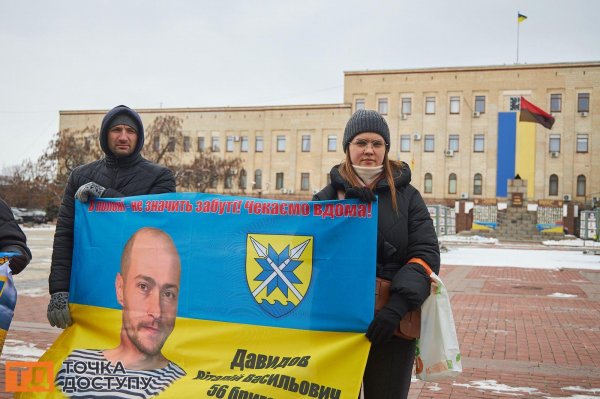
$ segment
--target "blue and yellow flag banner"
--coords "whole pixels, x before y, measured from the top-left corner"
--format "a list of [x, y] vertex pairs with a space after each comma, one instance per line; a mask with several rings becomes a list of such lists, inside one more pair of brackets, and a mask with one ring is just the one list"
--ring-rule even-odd
[[15, 308], [17, 299], [17, 292], [12, 279], [12, 273], [9, 267], [10, 259], [19, 254], [12, 252], [0, 252], [0, 354], [1, 354], [9, 327], [13, 318]]
[[70, 304], [74, 325], [66, 329], [40, 361], [52, 361], [55, 385], [50, 392], [22, 394], [22, 397], [110, 397], [211, 398], [357, 398], [370, 344], [364, 334], [373, 316], [377, 205], [354, 201], [296, 202], [190, 193], [95, 200], [86, 205], [77, 202]]
[[527, 16], [524, 15], [520, 13], [518, 13], [518, 23], [520, 23], [527, 19]]
[[517, 112], [498, 112], [498, 121], [497, 163], [496, 178], [496, 197], [508, 197], [507, 181], [515, 178], [517, 174], [523, 179], [527, 181], [527, 194], [529, 198], [535, 198], [535, 175], [536, 171], [535, 167], [536, 155], [535, 149], [536, 137], [536, 132], [535, 125], [527, 122], [521, 122]]

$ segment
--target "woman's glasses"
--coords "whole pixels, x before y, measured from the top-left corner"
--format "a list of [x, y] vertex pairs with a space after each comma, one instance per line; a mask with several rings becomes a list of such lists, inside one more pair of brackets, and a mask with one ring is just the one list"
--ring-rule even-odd
[[370, 140], [358, 139], [350, 143], [361, 149], [366, 149], [369, 144], [371, 145], [373, 149], [378, 150], [382, 149], [388, 146], [389, 145], [382, 140]]

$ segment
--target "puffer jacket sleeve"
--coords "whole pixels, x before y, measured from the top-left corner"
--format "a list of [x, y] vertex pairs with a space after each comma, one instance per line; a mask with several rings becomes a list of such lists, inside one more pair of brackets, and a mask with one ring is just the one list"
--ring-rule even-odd
[[58, 218], [54, 237], [52, 259], [49, 280], [49, 288], [50, 294], [69, 291], [72, 262], [74, 227], [74, 197], [77, 186], [77, 168], [70, 173], [59, 211]]
[[167, 168], [163, 167], [160, 173], [157, 178], [154, 182], [150, 190], [149, 194], [157, 194], [175, 192], [176, 190], [176, 184], [174, 176], [171, 170]]
[[32, 256], [30, 251], [26, 244], [26, 237], [16, 221], [9, 206], [4, 201], [0, 199], [0, 252], [17, 252], [26, 256], [30, 261]]
[[[412, 192], [409, 197], [407, 262], [414, 258], [422, 259], [436, 274], [439, 274], [440, 262], [439, 244], [432, 220], [426, 205], [418, 191], [411, 187]], [[400, 268], [393, 278], [391, 288], [392, 297], [391, 304], [397, 307], [396, 311], [403, 316], [407, 312], [419, 308], [430, 294], [430, 280], [423, 266], [417, 263], [407, 263]]]

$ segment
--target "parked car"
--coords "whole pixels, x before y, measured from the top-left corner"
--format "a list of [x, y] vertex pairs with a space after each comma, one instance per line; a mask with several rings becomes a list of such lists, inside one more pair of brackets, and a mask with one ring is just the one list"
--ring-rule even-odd
[[42, 210], [38, 209], [34, 209], [30, 210], [26, 210], [22, 212], [22, 216], [24, 224], [25, 223], [35, 223], [39, 224], [48, 222], [47, 221], [46, 212]]
[[11, 210], [13, 214], [15, 221], [22, 224], [24, 221], [22, 214], [22, 213], [18, 208], [12, 207], [11, 206]]

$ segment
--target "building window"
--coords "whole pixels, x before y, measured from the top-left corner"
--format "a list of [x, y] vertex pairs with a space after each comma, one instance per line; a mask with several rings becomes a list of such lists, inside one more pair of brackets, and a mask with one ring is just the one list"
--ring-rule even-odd
[[224, 182], [224, 188], [227, 189], [231, 189], [233, 186], [233, 177], [234, 175], [231, 170], [227, 170]]
[[473, 151], [476, 152], [484, 152], [484, 146], [485, 142], [484, 135], [482, 134], [475, 134], [474, 136]]
[[169, 137], [168, 142], [167, 151], [169, 152], [173, 152], [175, 151], [176, 139], [175, 137]]
[[549, 178], [549, 196], [557, 196], [558, 194], [558, 176], [554, 174], [552, 174]]
[[451, 194], [456, 194], [457, 192], [457, 177], [455, 173], [451, 173], [449, 176], [448, 183], [448, 193]]
[[256, 136], [255, 141], [255, 152], [263, 152], [264, 150], [264, 141], [262, 136]]
[[241, 136], [240, 139], [240, 151], [243, 152], [248, 152], [249, 150], [249, 143], [248, 136]]
[[84, 149], [85, 151], [89, 151], [91, 146], [91, 141], [89, 137], [86, 137], [84, 143]]
[[184, 136], [183, 139], [183, 151], [186, 152], [190, 152], [190, 148], [191, 146], [190, 137], [188, 136]]
[[435, 136], [433, 135], [425, 135], [424, 138], [424, 152], [432, 152], [434, 151], [435, 141]]
[[486, 97], [484, 96], [475, 96], [475, 109], [474, 111], [479, 113], [481, 114], [485, 113], [485, 105]]
[[401, 113], [404, 115], [411, 115], [412, 111], [412, 99], [410, 98], [402, 98], [402, 108]]
[[409, 135], [401, 135], [400, 142], [400, 151], [403, 152], [410, 152], [411, 140], [411, 136]]
[[245, 190], [247, 187], [247, 173], [245, 169], [241, 169], [239, 179], [239, 185], [240, 189]]
[[458, 96], [451, 96], [450, 99], [450, 114], [459, 114], [460, 112], [460, 97]]
[[382, 115], [387, 115], [388, 113], [388, 99], [386, 98], [382, 98], [378, 99], [378, 112]]
[[205, 138], [203, 137], [198, 137], [197, 140], [197, 151], [199, 152], [203, 152], [205, 148]]
[[560, 152], [560, 144], [561, 139], [559, 134], [551, 134], [549, 137], [549, 151], [552, 152]]
[[284, 174], [283, 172], [279, 172], [277, 173], [276, 174], [276, 189], [282, 189], [284, 186]]
[[212, 136], [211, 139], [211, 151], [214, 152], [219, 152], [220, 150], [220, 138], [217, 136]]
[[424, 177], [424, 193], [432, 193], [433, 182], [432, 181], [432, 174], [430, 173], [426, 173]]
[[277, 152], [285, 152], [286, 146], [286, 137], [282, 135], [278, 135], [276, 139], [276, 148]]
[[226, 152], [233, 152], [234, 146], [234, 136], [227, 136], [226, 141]]
[[256, 169], [258, 170], [255, 170], [254, 180], [253, 187], [255, 189], [262, 189], [262, 172], [260, 169]]
[[455, 134], [451, 134], [450, 136], [449, 134], [448, 150], [452, 150], [454, 152], [458, 152], [459, 150], [459, 135]]
[[435, 114], [435, 97], [426, 97], [425, 109], [425, 113], [428, 114]]
[[301, 148], [302, 152], [310, 152], [311, 140], [311, 139], [310, 135], [303, 135], [302, 138]]
[[218, 176], [216, 175], [211, 175], [209, 184], [211, 189], [216, 189], [218, 184]]
[[308, 191], [310, 187], [309, 178], [309, 173], [301, 173], [301, 190], [306, 191], [307, 189]]
[[585, 196], [586, 194], [586, 177], [583, 175], [579, 175], [577, 178], [577, 196]]
[[520, 97], [510, 97], [509, 102], [509, 110], [512, 111], [519, 111], [520, 109]]
[[473, 185], [473, 194], [476, 195], [482, 195], [482, 176], [480, 173], [476, 173], [474, 176]]
[[576, 149], [577, 153], [587, 153], [588, 151], [588, 134], [578, 134], [577, 137]]
[[578, 93], [578, 112], [589, 112], [589, 93]]
[[365, 109], [365, 100], [361, 98], [355, 100], [355, 110], [361, 110]]
[[557, 113], [561, 112], [562, 104], [562, 95], [560, 94], [551, 94], [550, 108], [550, 112]]
[[157, 152], [160, 150], [160, 136], [155, 136], [153, 139], [153, 149], [156, 153]]
[[329, 135], [328, 138], [327, 146], [328, 152], [335, 152], [337, 149], [337, 136], [333, 135]]

